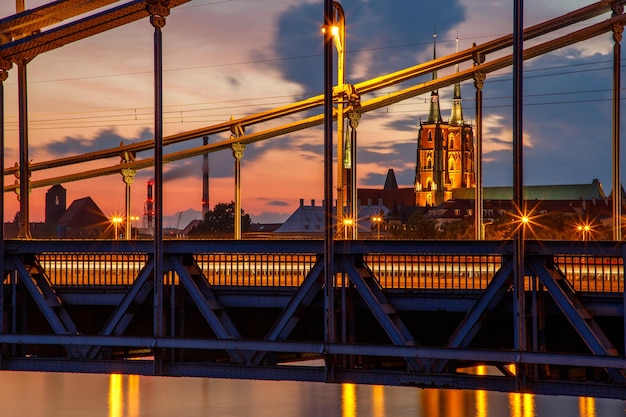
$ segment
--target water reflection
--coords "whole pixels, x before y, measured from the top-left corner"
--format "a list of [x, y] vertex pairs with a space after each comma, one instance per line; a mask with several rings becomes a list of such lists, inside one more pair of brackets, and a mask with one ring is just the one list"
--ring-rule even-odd
[[580, 417], [596, 417], [595, 402], [595, 398], [585, 397], [579, 397], [579, 411]]
[[535, 417], [535, 410], [534, 397], [532, 394], [508, 393], [509, 401], [510, 413], [511, 417]]
[[372, 394], [372, 417], [385, 417], [385, 407], [384, 386], [371, 386]]
[[108, 397], [109, 417], [122, 417], [123, 407], [122, 377], [121, 375], [117, 374], [113, 374], [109, 376], [109, 393]]
[[355, 384], [342, 384], [342, 417], [357, 417], [357, 402]]
[[479, 391], [443, 390], [345, 384], [341, 385], [312, 383], [128, 376], [112, 375], [55, 374], [18, 372], [0, 372], [0, 416], [5, 417], [59, 417], [66, 416], [97, 417], [165, 417], [177, 416], [196, 417], [392, 417], [400, 416], [415, 417], [552, 417], [561, 415], [571, 417], [626, 417], [623, 401], [588, 398], [535, 396], [528, 394], [510, 394]]

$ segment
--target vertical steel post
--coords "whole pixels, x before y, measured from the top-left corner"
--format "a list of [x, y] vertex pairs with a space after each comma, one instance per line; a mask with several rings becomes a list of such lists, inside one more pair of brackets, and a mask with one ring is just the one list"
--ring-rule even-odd
[[[5, 144], [4, 125], [5, 121], [4, 114], [4, 82], [8, 76], [8, 71], [5, 69], [0, 69], [0, 149], [2, 157], [0, 157], [0, 172], [4, 173], [4, 154]], [[0, 217], [2, 220], [0, 230], [0, 306], [4, 306], [4, 281], [6, 276], [4, 270], [4, 191], [0, 195]], [[4, 308], [0, 308], [0, 333], [5, 333], [4, 320]], [[4, 190], [4, 174], [0, 180], [0, 189]]]
[[[514, 0], [513, 59], [513, 194], [514, 204], [519, 211], [520, 215], [526, 215], [524, 206], [523, 185], [523, 0]], [[524, 272], [524, 251], [524, 235], [526, 224], [522, 221], [516, 231], [514, 239], [515, 257], [513, 268], [514, 296], [514, 349], [521, 351], [526, 350], [526, 337]], [[523, 383], [524, 373], [523, 369], [518, 369], [518, 382]]]
[[20, 212], [19, 221], [19, 237], [26, 239], [31, 238], [29, 207], [29, 178], [28, 125], [27, 78], [27, 60], [25, 59], [18, 64], [18, 86], [19, 108], [19, 156], [20, 160], [19, 175], [20, 188], [19, 189]]
[[[136, 172], [136, 170], [128, 168], [123, 168], [121, 172], [125, 186], [125, 240], [131, 240], [132, 236], [132, 226], [131, 203], [131, 186], [133, 182]], [[122, 163], [130, 162], [130, 159], [126, 160], [122, 158]]]
[[[621, 241], [622, 237], [621, 202], [622, 204], [621, 184], [620, 143], [620, 100], [621, 78], [620, 72], [621, 58], [621, 43], [623, 28], [622, 24], [614, 24], [612, 28], [614, 44], [613, 51], [613, 95], [612, 99], [613, 103], [612, 114], [612, 146], [613, 202], [613, 239], [616, 241]], [[613, 16], [623, 13], [623, 5], [613, 4]]]
[[[324, 245], [324, 309], [325, 313], [324, 334], [324, 343], [331, 343], [335, 341], [334, 282], [334, 273], [333, 206], [332, 202], [333, 190], [332, 165], [333, 161], [333, 145], [332, 141], [333, 131], [333, 109], [332, 105], [333, 93], [332, 77], [333, 49], [331, 28], [333, 23], [333, 0], [324, 0], [324, 52], [324, 63], [323, 67], [324, 75], [324, 210], [325, 222]], [[334, 379], [332, 358], [326, 358], [326, 374], [329, 381]]]
[[344, 105], [345, 97], [344, 93], [345, 75], [344, 67], [345, 63], [345, 18], [342, 6], [337, 2], [333, 0], [333, 24], [337, 29], [337, 34], [333, 34], [337, 51], [337, 125], [337, 170], [336, 177], [337, 186], [336, 233], [338, 238], [342, 236], [341, 230], [348, 226], [344, 223], [346, 204], [348, 198], [346, 186], [347, 182], [347, 170], [344, 163], [345, 156], [344, 152], [346, 148], [344, 126]]
[[165, 18], [169, 13], [169, 9], [157, 1], [148, 4], [148, 10], [150, 14], [150, 21], [154, 29], [154, 150], [154, 211], [155, 215], [154, 246], [154, 337], [165, 337], [165, 330], [163, 300], [163, 183], [163, 134], [162, 127], [163, 123], [162, 116], [163, 107], [162, 92], [162, 33], [161, 28], [165, 26]]
[[[208, 211], [210, 210], [209, 187], [209, 157], [208, 153], [203, 154], [202, 177], [203, 181], [202, 186], [202, 208], [201, 206], [202, 219], [204, 220]], [[209, 136], [203, 136], [203, 145], [206, 147], [209, 141]]]
[[[475, 166], [475, 205], [474, 209], [475, 215], [475, 240], [482, 240], [485, 238], [483, 212], [483, 193], [482, 158], [482, 127], [483, 105], [483, 89], [486, 76], [484, 72], [476, 72], [473, 74], [475, 90], [476, 114], [476, 139], [474, 160]], [[484, 54], [476, 54], [474, 57], [474, 66], [484, 63]]]
[[246, 144], [238, 143], [234, 143], [231, 145], [233, 152], [233, 156], [235, 159], [235, 196], [234, 219], [234, 239], [241, 240], [242, 236], [242, 230], [241, 199], [241, 162]]
[[354, 240], [358, 240], [358, 200], [357, 177], [357, 129], [361, 115], [359, 113], [352, 111], [349, 116], [351, 132], [350, 138], [351, 144], [350, 153], [351, 151], [351, 167], [350, 176], [351, 202], [352, 234], [351, 238]]

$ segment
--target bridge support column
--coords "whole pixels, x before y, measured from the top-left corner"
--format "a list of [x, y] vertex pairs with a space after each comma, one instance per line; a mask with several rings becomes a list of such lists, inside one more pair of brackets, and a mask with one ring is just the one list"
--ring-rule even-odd
[[[613, 197], [613, 239], [621, 242], [622, 238], [621, 203], [622, 205], [621, 182], [620, 173], [621, 169], [620, 158], [620, 106], [621, 70], [621, 46], [622, 34], [624, 29], [621, 24], [614, 24], [612, 29], [613, 33], [614, 46], [613, 51], [613, 98], [612, 127], [612, 151]], [[623, 14], [623, 5], [615, 3], [613, 5], [613, 15]]]
[[351, 206], [350, 210], [351, 224], [352, 229], [351, 234], [352, 239], [354, 240], [358, 239], [358, 209], [357, 176], [356, 172], [357, 164], [357, 155], [356, 151], [357, 145], [357, 129], [362, 114], [352, 110], [349, 114], [350, 128], [351, 128], [350, 137], [350, 156], [351, 166], [349, 174], [350, 184], [350, 196]]
[[337, 105], [337, 195], [336, 222], [336, 235], [338, 239], [346, 235], [345, 228], [349, 226], [344, 221], [345, 216], [346, 203], [348, 198], [347, 187], [348, 176], [346, 162], [347, 155], [345, 154], [348, 145], [346, 136], [344, 130], [344, 105], [345, 98], [344, 94], [345, 72], [345, 15], [340, 2], [334, 1], [332, 17], [333, 21], [333, 29], [336, 28], [336, 33], [331, 32], [338, 55], [337, 62], [337, 84], [338, 88]]
[[234, 143], [231, 145], [233, 152], [233, 156], [235, 159], [235, 186], [234, 231], [234, 239], [241, 240], [242, 236], [242, 231], [241, 200], [241, 160], [243, 156], [245, 148], [245, 144], [239, 143]]
[[133, 182], [136, 172], [136, 170], [128, 168], [124, 168], [121, 173], [125, 184], [125, 221], [126, 225], [125, 236], [126, 240], [130, 240], [132, 237], [132, 227], [131, 204], [131, 186]]
[[[122, 168], [121, 173], [125, 186], [125, 222], [126, 226], [125, 235], [126, 240], [130, 240], [132, 237], [132, 227], [131, 204], [131, 186], [137, 171], [131, 168]], [[122, 164], [128, 163], [134, 160], [136, 155], [135, 152], [122, 151], [120, 154]]]
[[[161, 28], [165, 26], [169, 10], [161, 0], [150, 0], [147, 5], [150, 16], [150, 22], [154, 29], [154, 112], [155, 116], [154, 125], [154, 209], [155, 217], [154, 244], [154, 337], [165, 337], [165, 331], [163, 299], [163, 277], [164, 273], [163, 264], [163, 131], [162, 127], [163, 123], [162, 116], [163, 107], [162, 92], [162, 33]], [[159, 358], [155, 361], [159, 364]]]
[[[4, 127], [4, 82], [8, 77], [8, 69], [10, 69], [12, 65], [10, 61], [0, 60], [0, 149], [4, 155], [5, 144]], [[4, 281], [6, 276], [4, 272], [4, 228], [0, 226], [0, 306], [4, 306]], [[4, 224], [4, 192], [0, 192], [0, 217], [2, 220], [2, 224]], [[4, 322], [4, 308], [0, 308], [0, 333], [5, 333]], [[4, 173], [4, 156], [0, 160], [0, 172]], [[2, 174], [0, 181], [0, 189], [4, 191], [4, 174]]]
[[[523, 9], [523, 0], [514, 0], [513, 60], [513, 202], [521, 217], [526, 216], [524, 204], [523, 185]], [[525, 248], [524, 244], [526, 224], [520, 217], [519, 226], [515, 232], [514, 241], [513, 287], [514, 349], [521, 351], [527, 350], [527, 339], [525, 305]], [[525, 384], [526, 370], [524, 365], [518, 365], [516, 372], [518, 389], [523, 390]]]
[[19, 181], [20, 185], [19, 190], [19, 196], [20, 208], [18, 237], [26, 239], [31, 238], [29, 208], [29, 177], [30, 175], [28, 166], [29, 162], [28, 143], [28, 122], [27, 67], [27, 60], [22, 60], [18, 66], [18, 89], [19, 111]]
[[[332, 104], [333, 94], [332, 69], [333, 59], [332, 30], [333, 23], [334, 4], [333, 0], [324, 0], [324, 42], [324, 167], [324, 215], [325, 219], [324, 248], [324, 344], [334, 343], [336, 339], [335, 332], [334, 287], [335, 276], [334, 265], [333, 212], [332, 204], [333, 190], [332, 168], [333, 158], [333, 146], [332, 142], [333, 132], [333, 111]], [[326, 380], [334, 381], [334, 369], [333, 358], [324, 352], [326, 368]]]

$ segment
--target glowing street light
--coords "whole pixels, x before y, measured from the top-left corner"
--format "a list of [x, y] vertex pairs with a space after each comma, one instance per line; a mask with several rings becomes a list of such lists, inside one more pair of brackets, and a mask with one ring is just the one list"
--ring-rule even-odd
[[383, 220], [383, 219], [382, 215], [374, 215], [371, 220], [372, 220], [373, 224], [374, 222], [377, 226], [377, 239], [380, 240], [380, 225]]
[[347, 218], [343, 218], [342, 225], [343, 223], [344, 233], [344, 239], [348, 239], [348, 229], [352, 227], [354, 223], [352, 218], [346, 217]]
[[121, 216], [114, 216], [111, 218], [111, 222], [112, 222], [114, 226], [115, 240], [118, 240], [119, 237], [118, 232], [118, 228], [120, 224], [121, 224], [123, 220]]
[[589, 239], [589, 235], [591, 231], [591, 226], [588, 224], [582, 224], [577, 226], [577, 231], [581, 232], [582, 238], [583, 241], [587, 241]]

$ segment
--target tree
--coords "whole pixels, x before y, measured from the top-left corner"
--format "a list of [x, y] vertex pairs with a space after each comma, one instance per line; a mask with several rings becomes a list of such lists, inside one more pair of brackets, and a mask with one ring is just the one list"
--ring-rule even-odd
[[394, 238], [415, 239], [435, 239], [439, 238], [439, 232], [436, 220], [425, 218], [423, 214], [419, 211], [414, 211], [409, 217], [405, 226], [390, 229]]
[[[194, 236], [211, 235], [234, 233], [235, 209], [235, 204], [232, 200], [230, 203], [219, 203], [215, 205], [215, 207], [207, 212], [203, 221], [199, 226], [190, 231], [190, 235]], [[250, 216], [242, 210], [241, 213], [241, 218], [242, 232], [245, 232], [249, 230], [252, 222]]]

